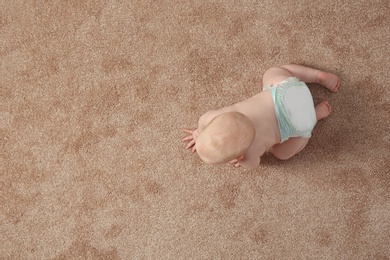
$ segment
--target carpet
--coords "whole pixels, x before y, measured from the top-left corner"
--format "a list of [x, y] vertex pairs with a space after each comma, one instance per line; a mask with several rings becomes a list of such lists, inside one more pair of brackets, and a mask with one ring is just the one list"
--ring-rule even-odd
[[[1, 157], [0, 164], [0, 259], [371, 259], [390, 259], [390, 152], [389, 103], [390, 25], [389, 0], [325, 0], [199, 1], [40, 0], [14, 1], [0, 0], [0, 7], [0, 130]], [[298, 155], [287, 161], [280, 161], [269, 154], [263, 154], [261, 165], [255, 170], [236, 169], [228, 166], [209, 166], [185, 149], [183, 128], [196, 128], [198, 117], [207, 111], [236, 103], [260, 92], [263, 73], [270, 67], [292, 63], [301, 64], [337, 74], [342, 79], [339, 93], [332, 93], [315, 84], [309, 84], [315, 103], [327, 99], [333, 108], [331, 116], [319, 122], [307, 147]]]

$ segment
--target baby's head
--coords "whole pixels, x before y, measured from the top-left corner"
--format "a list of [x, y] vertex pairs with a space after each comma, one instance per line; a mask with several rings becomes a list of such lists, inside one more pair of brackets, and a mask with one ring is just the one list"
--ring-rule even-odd
[[243, 155], [248, 149], [252, 143], [255, 135], [255, 129], [253, 124], [247, 116], [237, 112], [227, 112], [216, 117], [205, 127], [199, 135], [196, 141], [196, 149], [198, 154], [203, 161], [208, 164], [221, 164], [226, 163], [234, 159], [237, 159]]

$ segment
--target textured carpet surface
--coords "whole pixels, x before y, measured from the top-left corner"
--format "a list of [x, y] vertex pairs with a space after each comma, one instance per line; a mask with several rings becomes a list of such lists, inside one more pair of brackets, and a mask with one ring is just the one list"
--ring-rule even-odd
[[[390, 21], [388, 0], [336, 0], [188, 1], [38, 0], [16, 1], [0, 0], [0, 171], [0, 259], [390, 259], [390, 152], [389, 101]], [[303, 64], [340, 75], [342, 86], [336, 95], [314, 84], [310, 86], [316, 103], [326, 98], [333, 107], [332, 115], [317, 124], [307, 148], [291, 160], [281, 162], [266, 153], [258, 169], [249, 171], [223, 166], [207, 166], [184, 148], [182, 127], [195, 128], [199, 116], [207, 111], [238, 102], [260, 92], [262, 75], [268, 68], [289, 63]]]

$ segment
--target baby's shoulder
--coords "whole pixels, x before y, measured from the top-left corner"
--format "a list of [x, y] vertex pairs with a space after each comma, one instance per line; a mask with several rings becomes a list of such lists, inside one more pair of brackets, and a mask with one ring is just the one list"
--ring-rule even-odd
[[199, 119], [198, 124], [198, 128], [201, 129], [202, 129], [210, 123], [214, 118], [220, 114], [222, 113], [218, 111], [220, 110], [210, 110], [202, 115]]
[[204, 122], [208, 121], [208, 122], [212, 120], [217, 114], [217, 110], [211, 110], [209, 111], [208, 111], [201, 116], [199, 120], [200, 121]]

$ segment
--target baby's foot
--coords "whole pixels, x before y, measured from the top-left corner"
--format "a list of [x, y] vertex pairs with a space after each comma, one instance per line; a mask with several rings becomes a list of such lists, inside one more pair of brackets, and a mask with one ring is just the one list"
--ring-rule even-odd
[[328, 101], [322, 101], [322, 102], [318, 104], [315, 108], [316, 115], [317, 121], [318, 121], [330, 115], [331, 111], [331, 107]]
[[316, 82], [322, 85], [328, 89], [333, 92], [337, 92], [340, 86], [340, 82], [339, 77], [333, 74], [320, 71], [317, 75], [317, 79]]

